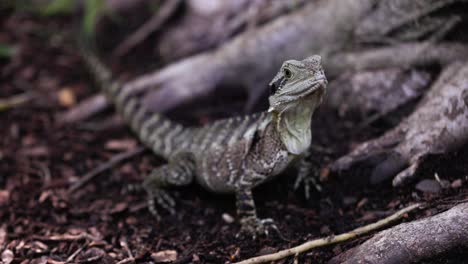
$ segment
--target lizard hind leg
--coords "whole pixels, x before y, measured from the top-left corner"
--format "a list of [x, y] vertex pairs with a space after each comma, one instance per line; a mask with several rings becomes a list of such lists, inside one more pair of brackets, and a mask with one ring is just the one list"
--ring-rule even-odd
[[255, 239], [257, 234], [264, 235], [269, 235], [269, 229], [273, 230], [281, 237], [282, 237], [277, 227], [272, 219], [268, 218], [264, 219], [260, 219], [257, 217], [255, 204], [254, 202], [251, 188], [245, 187], [239, 188], [236, 192], [236, 197], [237, 213], [240, 218], [241, 228], [241, 233], [246, 233], [252, 235]]
[[171, 214], [175, 214], [174, 205], [175, 207], [175, 202], [171, 195], [163, 188], [174, 186], [183, 186], [188, 185], [192, 182], [195, 172], [195, 162], [191, 153], [181, 153], [174, 156], [170, 159], [168, 164], [164, 165], [153, 170], [144, 180], [142, 186], [148, 195], [148, 209], [156, 218], [160, 218], [156, 205], [163, 208]]

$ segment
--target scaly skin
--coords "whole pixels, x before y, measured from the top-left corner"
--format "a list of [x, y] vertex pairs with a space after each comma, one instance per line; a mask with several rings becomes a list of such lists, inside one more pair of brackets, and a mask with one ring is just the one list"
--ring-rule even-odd
[[185, 127], [171, 121], [156, 113], [152, 113], [142, 106], [140, 97], [125, 90], [120, 83], [112, 79], [111, 74], [96, 56], [84, 50], [83, 56], [87, 64], [109, 99], [114, 102], [117, 110], [143, 143], [155, 153], [167, 159], [168, 164], [155, 169], [144, 181], [143, 186], [149, 196], [149, 210], [158, 217], [155, 203], [173, 213], [174, 200], [162, 189], [167, 186], [180, 186], [190, 184], [194, 179], [207, 189], [216, 193], [235, 193], [242, 230], [254, 234], [267, 232], [266, 224], [273, 223], [270, 219], [258, 219], [252, 195], [253, 188], [279, 174], [294, 160], [304, 155], [311, 144], [311, 121], [313, 112], [322, 100], [327, 82], [321, 65], [320, 56], [313, 56], [301, 61], [290, 60], [285, 62], [271, 83], [270, 109], [266, 112], [246, 116], [220, 120], [202, 127]]

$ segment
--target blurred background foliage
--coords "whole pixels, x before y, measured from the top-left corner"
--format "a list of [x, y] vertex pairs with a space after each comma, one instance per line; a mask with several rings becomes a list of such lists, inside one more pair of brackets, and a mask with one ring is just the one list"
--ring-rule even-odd
[[[56, 16], [61, 16], [72, 15], [77, 10], [76, 5], [82, 5], [80, 9], [81, 9], [83, 13], [80, 23], [83, 31], [86, 35], [91, 36], [95, 34], [95, 26], [100, 16], [107, 15], [111, 17], [114, 17], [108, 8], [107, 10], [104, 0], [82, 0], [84, 1], [68, 0], [7, 0], [0, 4], [0, 9], [9, 9], [15, 12], [26, 12], [45, 17]], [[10, 47], [0, 46], [0, 56], [7, 56], [13, 51]]]

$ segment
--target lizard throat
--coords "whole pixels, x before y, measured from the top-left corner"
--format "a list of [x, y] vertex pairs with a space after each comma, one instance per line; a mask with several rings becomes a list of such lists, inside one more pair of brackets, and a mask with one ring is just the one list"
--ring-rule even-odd
[[313, 113], [320, 102], [319, 96], [313, 95], [308, 98], [303, 99], [291, 106], [276, 114], [274, 119], [276, 122], [276, 128], [284, 145], [291, 154], [298, 155], [303, 154], [310, 146], [312, 137], [311, 128], [311, 122]]

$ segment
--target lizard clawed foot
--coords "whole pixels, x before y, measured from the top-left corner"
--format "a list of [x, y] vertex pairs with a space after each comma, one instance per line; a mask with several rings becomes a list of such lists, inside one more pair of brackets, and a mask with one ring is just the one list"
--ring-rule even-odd
[[161, 219], [157, 209], [156, 204], [161, 207], [167, 211], [172, 215], [176, 214], [175, 213], [175, 201], [168, 192], [164, 190], [159, 188], [157, 189], [153, 188], [149, 189], [150, 188], [145, 188], [148, 194], [148, 208], [151, 214], [159, 220]]
[[319, 184], [314, 176], [303, 176], [299, 175], [296, 180], [294, 186], [294, 190], [297, 190], [301, 184], [302, 185], [304, 186], [304, 193], [306, 200], [309, 200], [310, 196], [310, 192], [311, 186], [321, 193], [322, 189], [322, 186]]
[[310, 191], [312, 185], [314, 189], [315, 189], [320, 192], [322, 191], [322, 187], [317, 181], [318, 177], [317, 172], [317, 170], [311, 171], [312, 170], [307, 170], [300, 168], [294, 186], [294, 190], [297, 190], [302, 184], [304, 187], [304, 193], [306, 200], [309, 200], [310, 196]]
[[282, 237], [282, 236], [278, 228], [275, 224], [273, 220], [274, 219], [269, 218], [263, 219], [259, 219], [255, 217], [248, 217], [240, 220], [242, 226], [239, 235], [238, 233], [238, 237], [241, 234], [246, 234], [251, 235], [254, 239], [259, 235], [263, 235], [267, 236], [271, 233], [268, 231], [272, 230], [275, 231], [278, 235], [278, 236]]
[[143, 190], [147, 192], [148, 196], [148, 208], [151, 214], [160, 220], [160, 216], [158, 212], [156, 204], [158, 205], [167, 211], [172, 215], [176, 213], [174, 208], [175, 204], [175, 201], [168, 192], [160, 188], [149, 187], [143, 183], [144, 184], [131, 184], [127, 186], [126, 191], [129, 192], [139, 192]]

